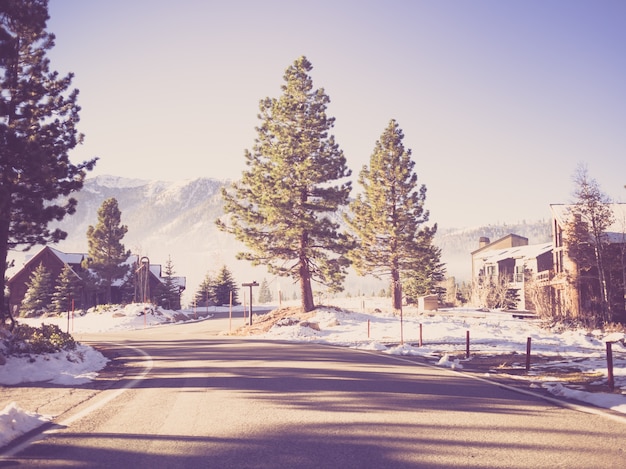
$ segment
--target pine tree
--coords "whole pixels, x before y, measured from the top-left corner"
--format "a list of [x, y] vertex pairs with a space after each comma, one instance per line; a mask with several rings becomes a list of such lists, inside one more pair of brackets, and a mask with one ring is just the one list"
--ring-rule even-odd
[[127, 226], [121, 224], [121, 215], [116, 198], [109, 198], [103, 202], [98, 211], [98, 221], [95, 227], [91, 225], [87, 229], [88, 250], [90, 261], [89, 267], [98, 275], [105, 288], [105, 299], [107, 304], [111, 304], [111, 286], [115, 280], [124, 278], [130, 268], [125, 263], [130, 255], [130, 251], [126, 251], [121, 242], [127, 231]]
[[37, 315], [49, 310], [51, 304], [53, 292], [53, 282], [51, 274], [41, 263], [32, 273], [27, 286], [27, 290], [22, 305], [23, 315]]
[[231, 291], [233, 304], [237, 304], [237, 285], [232, 274], [225, 265], [219, 271], [214, 284], [214, 292], [215, 300], [217, 305], [223, 305], [230, 304], [231, 298]]
[[180, 289], [174, 278], [174, 268], [171, 256], [168, 256], [168, 259], [165, 265], [162, 290], [160, 297], [159, 304], [164, 307], [171, 310], [178, 310], [181, 308], [180, 293]]
[[260, 123], [252, 151], [245, 151], [247, 168], [240, 182], [233, 184], [233, 192], [223, 191], [228, 221], [218, 220], [218, 226], [244, 243], [250, 251], [239, 253], [239, 258], [250, 261], [254, 265], [266, 264], [271, 274], [293, 278], [299, 281], [303, 311], [312, 311], [315, 307], [311, 282], [317, 281], [335, 291], [341, 291], [346, 269], [349, 263], [345, 255], [349, 248], [347, 237], [339, 233], [339, 225], [334, 218], [340, 207], [347, 204], [352, 183], [344, 179], [350, 175], [345, 158], [329, 131], [334, 126], [334, 118], [326, 116], [326, 108], [330, 101], [323, 89], [314, 89], [310, 73], [313, 65], [304, 57], [300, 57], [285, 72], [281, 96], [277, 99], [265, 98], [260, 103]]
[[599, 304], [600, 308], [598, 312], [588, 312], [591, 317], [589, 322], [600, 324], [611, 320], [611, 304], [609, 300], [609, 294], [610, 286], [607, 280], [609, 276], [607, 267], [609, 242], [606, 232], [614, 221], [613, 214], [608, 196], [602, 192], [596, 180], [590, 177], [585, 166], [581, 165], [577, 169], [574, 176], [575, 187], [574, 194], [575, 200], [570, 209], [571, 221], [566, 225], [564, 240], [568, 255], [576, 263], [578, 271], [577, 276], [573, 281], [577, 283], [579, 290], [584, 281], [584, 277], [597, 283], [599, 294]]
[[[48, 18], [48, 0], [3, 0], [0, 4], [0, 112], [0, 291], [4, 295], [6, 262], [9, 250], [22, 245], [26, 250], [33, 245], [59, 241], [66, 237], [66, 233], [58, 229], [50, 230], [48, 224], [76, 211], [76, 199], [67, 196], [82, 188], [86, 172], [95, 166], [96, 158], [75, 166], [69, 159], [69, 152], [81, 142], [83, 137], [76, 130], [80, 109], [77, 103], [78, 90], [70, 90], [73, 74], [62, 77], [50, 70], [50, 61], [45, 55], [54, 45], [54, 35], [45, 31]], [[3, 323], [6, 313], [3, 300], [0, 306], [0, 319]]]
[[207, 273], [201, 284], [199, 286], [194, 297], [194, 301], [197, 306], [207, 306], [216, 305], [215, 290], [215, 281], [209, 273]]
[[358, 181], [365, 190], [350, 204], [351, 214], [346, 216], [346, 220], [358, 239], [356, 248], [349, 253], [355, 269], [360, 275], [370, 274], [378, 277], [389, 274], [393, 309], [400, 310], [402, 302], [401, 277], [413, 277], [427, 281], [429, 287], [433, 287], [436, 280], [443, 277], [440, 252], [432, 243], [437, 228], [436, 224], [431, 228], [423, 226], [429, 219], [429, 212], [425, 210], [426, 185], [418, 186], [417, 174], [413, 170], [415, 164], [411, 157], [411, 150], [405, 150], [403, 143], [404, 135], [395, 120], [391, 120], [376, 144], [370, 160], [370, 167], [364, 166], [359, 175]]
[[70, 266], [66, 264], [56, 280], [56, 284], [51, 298], [53, 309], [56, 312], [70, 311], [72, 306], [72, 301], [73, 299], [76, 306], [76, 300], [80, 300], [79, 295], [79, 284], [80, 280]]
[[259, 289], [258, 298], [258, 302], [262, 304], [269, 303], [271, 303], [273, 299], [271, 291], [268, 284], [267, 280], [264, 278], [261, 283]]

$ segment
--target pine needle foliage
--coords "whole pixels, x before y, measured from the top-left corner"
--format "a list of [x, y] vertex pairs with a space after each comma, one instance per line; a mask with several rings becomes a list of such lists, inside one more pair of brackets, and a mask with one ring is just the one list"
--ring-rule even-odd
[[261, 283], [260, 286], [258, 296], [258, 302], [262, 304], [264, 304], [269, 303], [273, 301], [272, 294], [268, 284], [267, 279], [264, 278]]
[[303, 311], [312, 311], [315, 307], [311, 282], [316, 281], [336, 291], [341, 290], [348, 262], [345, 256], [350, 247], [348, 237], [338, 230], [337, 213], [341, 206], [347, 205], [352, 183], [346, 179], [350, 174], [343, 153], [329, 132], [334, 124], [334, 118], [327, 116], [326, 110], [330, 100], [323, 89], [314, 89], [311, 76], [312, 64], [304, 57], [300, 57], [285, 71], [281, 97], [261, 99], [257, 137], [252, 149], [245, 152], [247, 168], [239, 182], [223, 192], [227, 217], [226, 221], [218, 220], [218, 226], [244, 243], [248, 250], [240, 253], [238, 257], [249, 261], [254, 265], [266, 265], [271, 274], [292, 278], [300, 284]]
[[168, 258], [164, 268], [164, 275], [161, 290], [158, 294], [159, 298], [159, 305], [170, 310], [181, 310], [181, 294], [179, 286], [176, 282], [174, 275], [175, 274], [173, 262], [170, 255]]
[[27, 290], [22, 305], [22, 316], [36, 316], [41, 314], [50, 310], [54, 288], [54, 284], [51, 273], [41, 263], [33, 272], [30, 277], [27, 286]]
[[129, 271], [129, 267], [126, 263], [130, 255], [130, 251], [125, 250], [122, 240], [128, 230], [127, 226], [121, 224], [121, 213], [116, 198], [109, 198], [103, 202], [98, 211], [98, 220], [95, 226], [89, 225], [87, 233], [89, 260], [89, 266], [98, 276], [105, 289], [106, 303], [111, 304], [111, 286], [115, 280], [124, 278]]
[[349, 254], [356, 272], [361, 275], [371, 274], [376, 277], [389, 276], [394, 310], [400, 310], [402, 301], [401, 277], [425, 278], [427, 283], [442, 278], [443, 267], [439, 262], [440, 252], [432, 243], [437, 228], [436, 224], [431, 227], [424, 226], [429, 219], [429, 213], [425, 208], [426, 186], [418, 184], [410, 149], [405, 149], [403, 142], [404, 135], [397, 122], [392, 119], [376, 143], [370, 159], [370, 165], [362, 168], [358, 180], [363, 190], [350, 205], [350, 212], [345, 217], [357, 240], [357, 245]]
[[194, 296], [194, 305], [198, 307], [203, 306], [207, 307], [216, 305], [217, 301], [215, 297], [215, 280], [210, 273], [206, 273], [205, 277], [199, 286]]
[[232, 297], [232, 305], [238, 305], [238, 291], [237, 284], [230, 270], [229, 270], [225, 264], [219, 271], [215, 280], [214, 287], [214, 295], [217, 305], [229, 305]]
[[[56, 72], [50, 70], [50, 61], [45, 54], [54, 46], [54, 35], [46, 31], [46, 24], [49, 18], [47, 0], [2, 0], [0, 4], [0, 276], [0, 290], [3, 295], [8, 251], [17, 247], [28, 249], [34, 245], [63, 240], [67, 234], [61, 230], [48, 228], [48, 224], [75, 212], [77, 201], [70, 194], [81, 189], [86, 173], [95, 166], [96, 158], [76, 165], [69, 161], [69, 152], [82, 142], [83, 136], [77, 132], [80, 108], [77, 104], [78, 90], [71, 88], [73, 74], [62, 77]], [[1, 302], [0, 307], [0, 319], [4, 319], [5, 312]]]
[[68, 264], [65, 264], [61, 272], [56, 280], [56, 284], [52, 296], [52, 306], [54, 311], [57, 312], [72, 311], [72, 301], [74, 301], [74, 306], [80, 306], [80, 279]]

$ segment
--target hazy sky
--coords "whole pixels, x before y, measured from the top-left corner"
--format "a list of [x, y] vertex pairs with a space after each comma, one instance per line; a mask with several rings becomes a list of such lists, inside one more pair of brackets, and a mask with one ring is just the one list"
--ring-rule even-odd
[[78, 0], [50, 0], [48, 29], [56, 35], [56, 46], [50, 53], [52, 68], [63, 74], [73, 71], [82, 109], [80, 127], [86, 142], [71, 155], [75, 163], [98, 155], [100, 159], [92, 175], [109, 174], [134, 178], [177, 180], [203, 176], [221, 179], [238, 179], [244, 167], [244, 149], [253, 147], [259, 100], [280, 95], [284, 70], [303, 54], [312, 62], [314, 86], [325, 89], [331, 100], [329, 114], [337, 119], [333, 132], [355, 175], [369, 160], [374, 145], [391, 118], [397, 120], [405, 135], [405, 146], [412, 149], [419, 181], [428, 187], [427, 203], [432, 221], [448, 227], [549, 218], [549, 204], [571, 201], [572, 173], [582, 161], [605, 192], [618, 201], [626, 201], [626, 3], [622, 0], [431, 1], [415, 0], [346, 1]]

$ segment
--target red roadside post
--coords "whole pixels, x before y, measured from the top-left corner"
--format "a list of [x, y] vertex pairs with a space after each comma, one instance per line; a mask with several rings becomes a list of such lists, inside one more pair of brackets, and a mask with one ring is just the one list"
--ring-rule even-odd
[[530, 366], [531, 346], [531, 337], [529, 337], [527, 338], [526, 357], [526, 371], [528, 371], [530, 370]]

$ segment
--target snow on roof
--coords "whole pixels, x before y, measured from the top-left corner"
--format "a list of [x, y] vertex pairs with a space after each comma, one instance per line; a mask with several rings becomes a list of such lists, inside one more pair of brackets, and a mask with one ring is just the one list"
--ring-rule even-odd
[[479, 257], [484, 263], [496, 263], [509, 258], [518, 259], [516, 258], [527, 259], [536, 258], [542, 254], [552, 251], [552, 242], [549, 243], [521, 246], [490, 251], [486, 251], [485, 254]]
[[161, 265], [159, 264], [150, 264], [149, 268], [151, 273], [157, 278], [161, 278]]
[[66, 264], [76, 264], [80, 265], [87, 256], [87, 254], [81, 253], [65, 253], [56, 249], [49, 247], [49, 248], [60, 260]]

